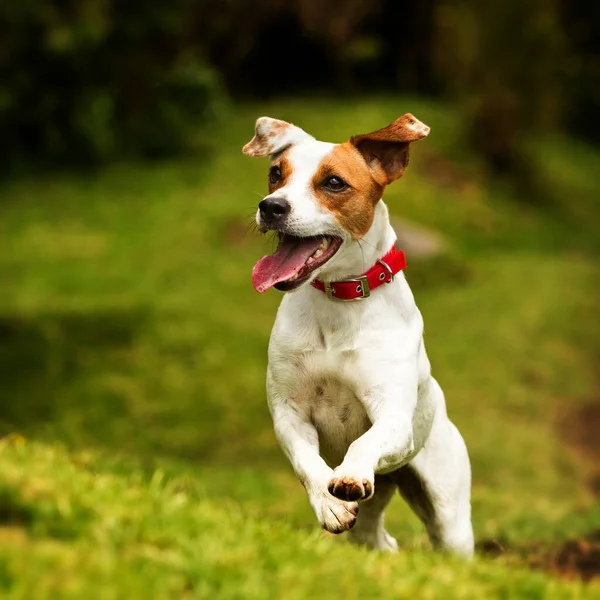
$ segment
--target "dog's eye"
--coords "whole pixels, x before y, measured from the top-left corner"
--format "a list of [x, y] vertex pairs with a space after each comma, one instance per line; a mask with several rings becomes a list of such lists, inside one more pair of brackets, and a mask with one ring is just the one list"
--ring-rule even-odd
[[340, 177], [336, 176], [332, 176], [324, 181], [324, 185], [327, 189], [331, 191], [336, 192], [342, 191], [348, 187], [349, 187], [347, 183]]
[[279, 167], [275, 166], [270, 169], [269, 176], [269, 182], [274, 185], [280, 182], [282, 178], [281, 171]]

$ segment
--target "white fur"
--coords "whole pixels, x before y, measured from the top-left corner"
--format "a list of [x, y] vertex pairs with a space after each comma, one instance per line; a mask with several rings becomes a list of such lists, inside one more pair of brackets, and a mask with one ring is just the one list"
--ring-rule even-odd
[[[293, 166], [292, 174], [285, 186], [281, 187], [265, 198], [274, 197], [287, 199], [291, 205], [291, 213], [287, 223], [287, 229], [290, 234], [302, 237], [312, 236], [317, 233], [341, 236], [345, 233], [337, 224], [330, 213], [323, 209], [311, 193], [310, 182], [318, 166], [322, 161], [334, 148], [334, 144], [316, 141], [309, 138], [289, 148], [285, 156]], [[260, 211], [257, 211], [256, 219], [260, 226]]]
[[[268, 401], [277, 437], [304, 487], [320, 524], [329, 531], [338, 532], [357, 524], [350, 532], [352, 541], [382, 550], [395, 551], [398, 544], [383, 528], [383, 512], [397, 485], [424, 522], [434, 545], [470, 557], [473, 552], [473, 535], [470, 516], [470, 465], [464, 441], [447, 416], [443, 392], [432, 376], [423, 341], [423, 321], [403, 273], [399, 273], [392, 282], [375, 289], [367, 300], [352, 302], [336, 302], [307, 283], [283, 297], [270, 338], [267, 380]], [[290, 233], [305, 236], [329, 233], [345, 239], [340, 251], [314, 275], [324, 280], [337, 280], [362, 274], [390, 249], [396, 238], [383, 200], [378, 203], [372, 227], [360, 241], [353, 240], [310, 193], [310, 180], [322, 160], [334, 146], [303, 137], [286, 152], [293, 169], [292, 179], [272, 195], [285, 198], [291, 203]], [[356, 518], [356, 502], [344, 502], [328, 492], [329, 485], [352, 481], [364, 491]], [[405, 465], [422, 485], [420, 493], [395, 477]], [[375, 493], [368, 497], [369, 486]]]

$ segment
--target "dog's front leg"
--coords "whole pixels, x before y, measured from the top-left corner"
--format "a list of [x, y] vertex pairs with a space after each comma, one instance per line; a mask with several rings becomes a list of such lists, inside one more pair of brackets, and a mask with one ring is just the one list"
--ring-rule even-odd
[[299, 409], [285, 399], [271, 397], [269, 403], [273, 419], [276, 436], [281, 446], [291, 463], [297, 476], [306, 489], [310, 503], [322, 527], [332, 533], [341, 533], [352, 528], [355, 524], [358, 507], [355, 502], [349, 502], [338, 499], [329, 494], [327, 486], [333, 474], [332, 470], [320, 456], [318, 448], [318, 434], [313, 425]]
[[374, 494], [374, 475], [392, 472], [403, 465], [414, 451], [413, 424], [413, 417], [417, 401], [418, 384], [415, 367], [398, 372], [393, 381], [383, 385], [373, 381], [359, 397], [372, 423], [371, 428], [350, 445], [342, 463], [334, 471], [328, 485], [328, 490], [333, 496], [346, 501], [366, 500]]

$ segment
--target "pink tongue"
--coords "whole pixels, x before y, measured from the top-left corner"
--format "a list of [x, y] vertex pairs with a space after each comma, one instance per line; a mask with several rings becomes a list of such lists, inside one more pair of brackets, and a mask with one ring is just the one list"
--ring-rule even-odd
[[286, 235], [274, 254], [265, 256], [258, 261], [252, 270], [252, 282], [255, 289], [261, 294], [279, 282], [288, 280], [304, 266], [307, 260], [318, 248], [322, 240], [321, 238], [296, 238]]

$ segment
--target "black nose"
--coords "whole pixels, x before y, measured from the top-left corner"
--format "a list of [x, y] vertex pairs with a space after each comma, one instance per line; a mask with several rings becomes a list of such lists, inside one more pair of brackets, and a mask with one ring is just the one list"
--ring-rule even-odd
[[261, 218], [268, 222], [282, 221], [289, 213], [291, 208], [289, 202], [283, 198], [271, 197], [263, 200], [259, 203], [259, 207]]

